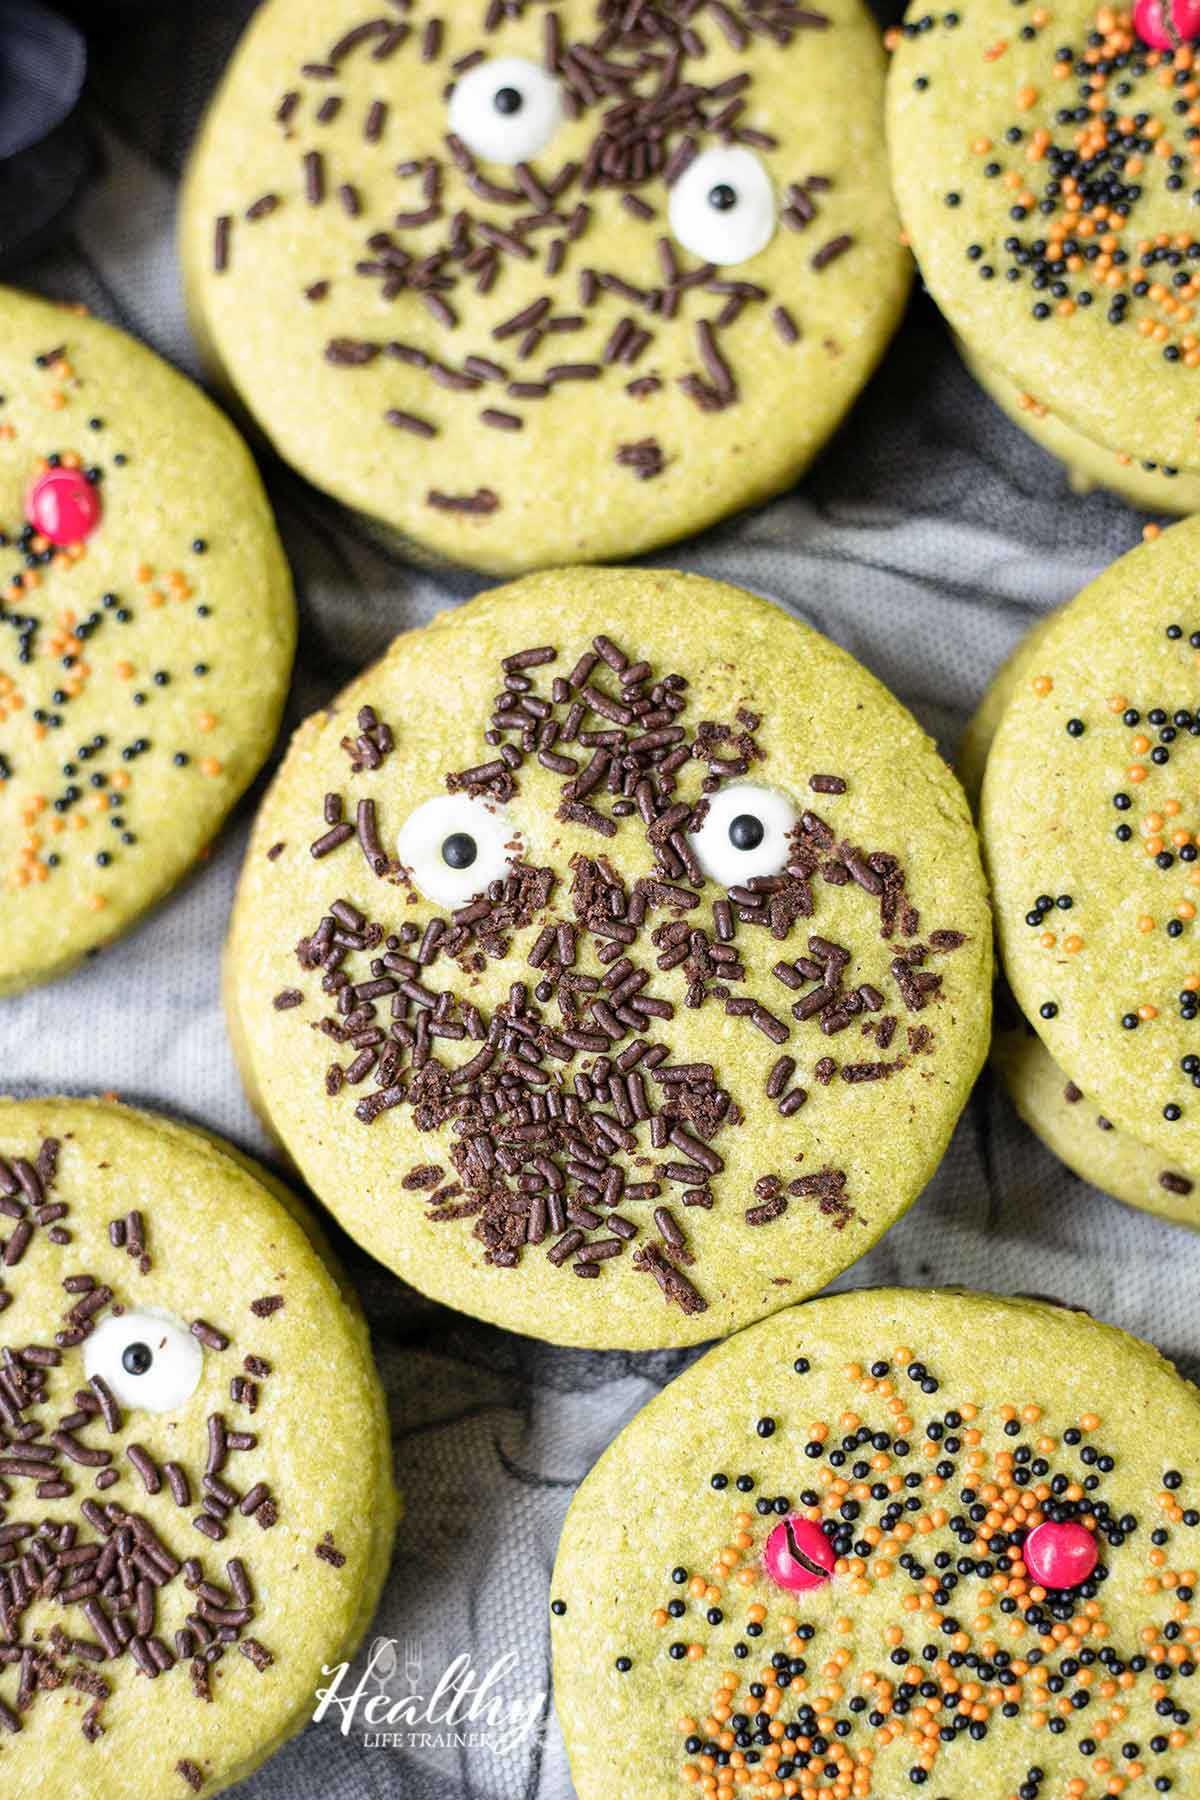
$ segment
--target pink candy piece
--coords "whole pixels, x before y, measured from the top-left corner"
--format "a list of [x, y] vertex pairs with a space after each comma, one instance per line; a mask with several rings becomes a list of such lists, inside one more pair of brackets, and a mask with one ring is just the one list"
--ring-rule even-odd
[[778, 1585], [793, 1591], [806, 1591], [817, 1587], [829, 1580], [833, 1572], [835, 1556], [830, 1542], [818, 1525], [804, 1518], [790, 1516], [775, 1527], [768, 1538], [764, 1554], [766, 1574]]
[[1094, 1535], [1080, 1523], [1048, 1521], [1036, 1527], [1030, 1534], [1021, 1552], [1027, 1571], [1034, 1581], [1048, 1589], [1067, 1590], [1077, 1588], [1087, 1581], [1095, 1569], [1099, 1555]]
[[1134, 25], [1138, 35], [1149, 48], [1165, 51], [1173, 50], [1178, 44], [1194, 40], [1200, 36], [1200, 0], [1137, 0], [1134, 12]]
[[100, 520], [101, 508], [97, 488], [80, 470], [61, 466], [48, 469], [30, 484], [25, 497], [26, 518], [38, 533], [57, 546], [71, 545], [86, 539], [96, 528]]

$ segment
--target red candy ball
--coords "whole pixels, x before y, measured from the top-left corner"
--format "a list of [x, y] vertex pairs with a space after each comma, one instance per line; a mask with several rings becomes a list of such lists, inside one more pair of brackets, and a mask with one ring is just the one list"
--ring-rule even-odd
[[793, 1591], [811, 1590], [829, 1580], [833, 1572], [835, 1557], [832, 1545], [818, 1525], [804, 1518], [792, 1516], [785, 1519], [771, 1531], [764, 1552], [764, 1563], [767, 1575], [778, 1585]]
[[98, 489], [79, 469], [59, 466], [48, 469], [31, 483], [26, 493], [25, 506], [26, 518], [36, 531], [56, 546], [73, 545], [86, 539], [98, 527], [101, 511]]
[[1081, 1586], [1092, 1574], [1098, 1561], [1099, 1553], [1094, 1535], [1081, 1523], [1048, 1521], [1036, 1527], [1026, 1541], [1021, 1554], [1028, 1572], [1034, 1581], [1048, 1589], [1069, 1590]]
[[1200, 0], [1137, 0], [1134, 12], [1134, 23], [1137, 34], [1149, 48], [1164, 51], [1174, 50], [1179, 44], [1200, 38]]

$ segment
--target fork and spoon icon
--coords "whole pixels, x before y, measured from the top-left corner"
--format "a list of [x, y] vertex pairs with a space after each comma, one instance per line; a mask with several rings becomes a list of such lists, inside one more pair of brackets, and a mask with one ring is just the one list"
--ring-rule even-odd
[[423, 1646], [421, 1638], [405, 1636], [402, 1655], [395, 1639], [380, 1637], [372, 1644], [369, 1656], [370, 1673], [381, 1695], [385, 1695], [398, 1669], [402, 1669], [408, 1695], [419, 1693], [423, 1672]]

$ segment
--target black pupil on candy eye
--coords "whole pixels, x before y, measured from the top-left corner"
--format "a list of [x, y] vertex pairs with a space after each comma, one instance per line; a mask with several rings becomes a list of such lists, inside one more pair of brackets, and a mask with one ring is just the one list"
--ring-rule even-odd
[[722, 183], [713, 187], [708, 193], [708, 202], [715, 210], [722, 211], [730, 210], [737, 204], [738, 196], [735, 190], [728, 184]]
[[755, 849], [762, 843], [765, 833], [762, 821], [753, 814], [739, 814], [729, 824], [729, 840], [736, 849], [747, 851]]
[[447, 837], [442, 844], [441, 853], [444, 861], [450, 868], [459, 870], [469, 868], [475, 862], [478, 852], [475, 839], [465, 832], [456, 832]]
[[143, 1342], [135, 1342], [126, 1347], [122, 1355], [122, 1365], [125, 1371], [132, 1375], [142, 1375], [148, 1371], [153, 1361], [153, 1355], [149, 1346]]
[[522, 94], [515, 88], [511, 86], [504, 86], [495, 93], [493, 100], [493, 105], [498, 112], [505, 115], [512, 115], [520, 111], [524, 103]]

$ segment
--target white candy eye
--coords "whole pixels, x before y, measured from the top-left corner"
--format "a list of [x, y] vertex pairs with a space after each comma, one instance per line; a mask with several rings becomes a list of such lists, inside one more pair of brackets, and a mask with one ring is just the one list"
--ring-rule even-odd
[[403, 824], [397, 840], [397, 855], [421, 893], [435, 904], [449, 908], [459, 908], [509, 872], [514, 831], [502, 805], [460, 793], [435, 797], [418, 807]]
[[473, 66], [455, 85], [449, 104], [449, 127], [477, 157], [511, 166], [533, 157], [549, 143], [562, 121], [562, 103], [558, 82], [536, 63], [519, 57], [499, 57]]
[[776, 201], [772, 182], [760, 158], [743, 146], [712, 148], [695, 158], [670, 191], [669, 220], [672, 234], [683, 247], [704, 260], [721, 266], [741, 263], [754, 257], [769, 244], [776, 227]]
[[738, 782], [725, 786], [712, 796], [700, 829], [691, 834], [691, 841], [705, 875], [727, 887], [778, 874], [788, 862], [790, 848], [788, 836], [797, 823], [797, 813], [789, 800], [779, 792], [750, 782]]
[[101, 1376], [120, 1406], [154, 1412], [170, 1412], [187, 1402], [199, 1383], [204, 1361], [202, 1347], [183, 1322], [173, 1314], [152, 1307], [106, 1316], [83, 1345], [83, 1358], [86, 1377]]

